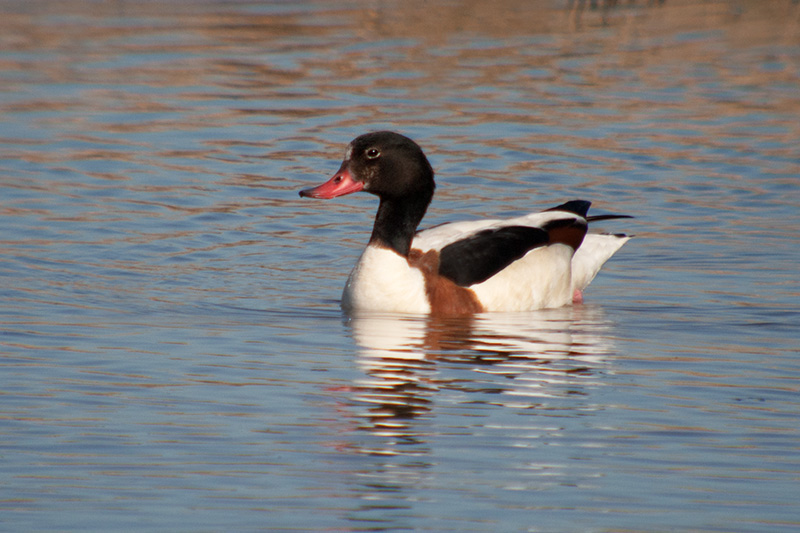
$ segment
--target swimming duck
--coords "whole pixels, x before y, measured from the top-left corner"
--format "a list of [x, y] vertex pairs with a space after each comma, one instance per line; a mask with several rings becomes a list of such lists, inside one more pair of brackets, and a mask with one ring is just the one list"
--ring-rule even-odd
[[417, 231], [434, 194], [434, 172], [422, 149], [410, 138], [394, 132], [382, 131], [360, 135], [347, 146], [343, 163], [331, 179], [321, 185], [300, 191], [300, 196], [327, 199], [362, 191], [377, 195], [380, 202], [369, 242], [349, 276], [343, 292], [341, 305], [345, 311], [379, 311], [449, 315], [502, 311], [522, 311], [558, 307], [582, 301], [582, 293], [603, 265], [630, 238], [622, 234], [586, 234], [590, 221], [629, 217], [622, 215], [587, 216], [590, 201], [573, 200], [544, 211], [504, 220], [488, 219], [449, 223]]

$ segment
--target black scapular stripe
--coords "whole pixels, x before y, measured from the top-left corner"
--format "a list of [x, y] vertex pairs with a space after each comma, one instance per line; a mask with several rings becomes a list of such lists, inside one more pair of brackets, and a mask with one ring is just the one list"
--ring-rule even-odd
[[466, 287], [486, 280], [526, 254], [530, 250], [548, 244], [549, 240], [548, 232], [539, 228], [523, 226], [508, 226], [483, 230], [469, 237], [447, 245], [440, 251], [439, 262], [439, 274], [451, 280], [458, 285]]

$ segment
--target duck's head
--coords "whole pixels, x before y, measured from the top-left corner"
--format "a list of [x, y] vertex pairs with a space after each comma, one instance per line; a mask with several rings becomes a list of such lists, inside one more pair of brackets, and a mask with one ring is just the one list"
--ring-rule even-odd
[[330, 180], [321, 185], [300, 191], [299, 196], [326, 199], [362, 191], [377, 195], [383, 200], [398, 200], [406, 198], [426, 198], [429, 202], [435, 187], [432, 168], [422, 150], [412, 139], [387, 130], [360, 135], [348, 145], [342, 165]]

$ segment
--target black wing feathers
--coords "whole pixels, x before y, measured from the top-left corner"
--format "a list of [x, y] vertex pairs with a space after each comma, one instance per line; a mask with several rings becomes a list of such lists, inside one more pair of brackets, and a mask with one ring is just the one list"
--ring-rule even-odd
[[516, 260], [524, 256], [529, 250], [549, 243], [548, 232], [539, 228], [523, 226], [508, 226], [499, 228], [483, 230], [469, 237], [445, 246], [440, 252], [439, 274], [462, 286], [469, 286], [486, 280]]
[[439, 253], [439, 274], [451, 280], [458, 285], [466, 287], [485, 281], [533, 249], [550, 244], [562, 243], [578, 250], [587, 231], [587, 222], [631, 217], [624, 215], [609, 215], [586, 216], [592, 202], [584, 200], [571, 200], [547, 211], [561, 211], [578, 215], [574, 217], [555, 218], [540, 228], [525, 226], [508, 226], [480, 231], [464, 239], [452, 243], [444, 247]]

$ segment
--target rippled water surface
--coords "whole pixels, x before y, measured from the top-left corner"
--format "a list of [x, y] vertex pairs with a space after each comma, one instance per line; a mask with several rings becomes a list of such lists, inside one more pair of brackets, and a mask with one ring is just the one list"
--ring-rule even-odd
[[[800, 274], [800, 6], [792, 1], [541, 2], [516, 1], [304, 2], [28, 2], [0, 3], [0, 530], [246, 531], [793, 531], [800, 528]], [[366, 194], [324, 202], [298, 198], [298, 189], [324, 181], [337, 169], [347, 142], [360, 133], [386, 127], [412, 136], [425, 148], [437, 172], [437, 196], [424, 223], [528, 212], [577, 197], [593, 200], [595, 212], [629, 213], [636, 219], [602, 222], [600, 230], [637, 234], [594, 281], [583, 304], [563, 309], [447, 320], [383, 315], [344, 317], [337, 304], [346, 275], [366, 241], [376, 203]]]

